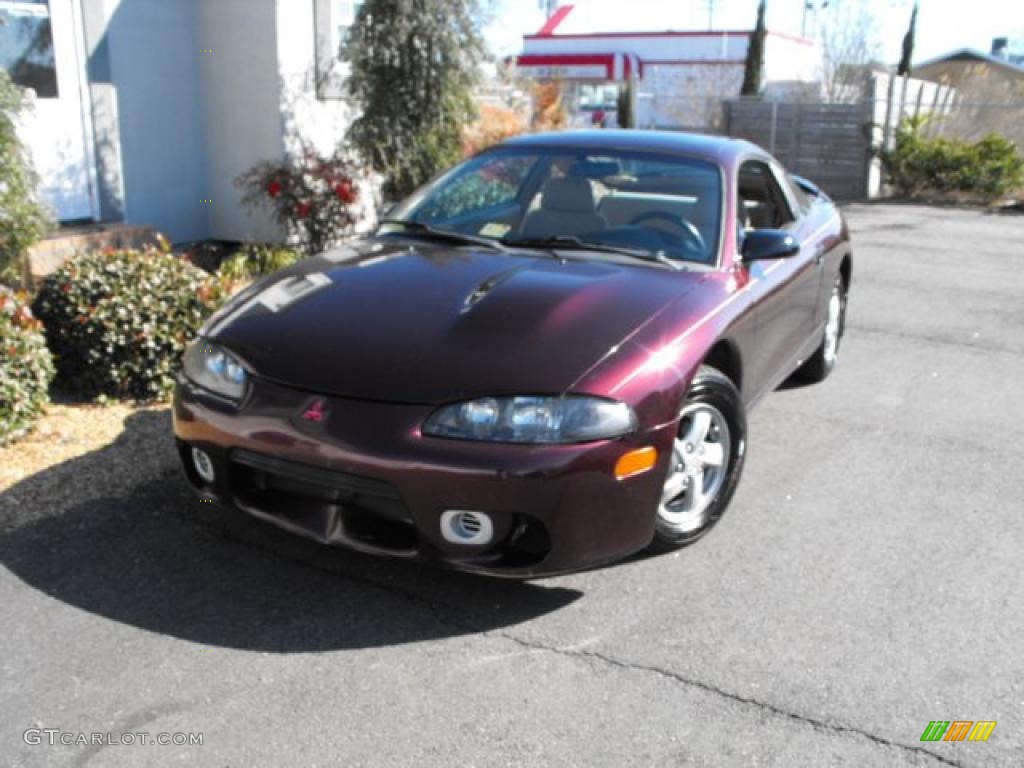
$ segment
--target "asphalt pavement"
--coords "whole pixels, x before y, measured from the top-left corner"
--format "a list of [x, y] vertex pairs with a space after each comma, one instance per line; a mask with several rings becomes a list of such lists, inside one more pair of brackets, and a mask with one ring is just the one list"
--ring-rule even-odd
[[[855, 205], [846, 209], [856, 249], [847, 331], [837, 372], [821, 385], [784, 388], [765, 399], [750, 416], [748, 465], [730, 510], [710, 536], [682, 551], [558, 578], [520, 583], [457, 574], [320, 547], [238, 514], [222, 514], [195, 501], [177, 473], [166, 410], [135, 413], [116, 442], [59, 469], [68, 484], [130, 450], [158, 455], [151, 476], [126, 495], [87, 494], [68, 504], [18, 503], [0, 525], [0, 766], [609, 766], [1020, 766], [1024, 758], [1024, 216], [902, 205]], [[27, 729], [57, 729], [62, 733], [202, 734], [203, 745], [54, 745], [25, 743]], [[919, 741], [930, 720], [987, 720], [998, 722], [987, 743]], [[133, 437], [167, 421], [168, 443], [148, 444]], [[22, 498], [38, 477], [8, 491]]]

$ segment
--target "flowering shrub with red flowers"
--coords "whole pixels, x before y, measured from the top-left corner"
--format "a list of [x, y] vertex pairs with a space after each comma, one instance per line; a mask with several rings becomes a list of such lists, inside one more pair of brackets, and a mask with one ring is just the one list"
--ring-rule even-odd
[[23, 296], [0, 285], [0, 445], [18, 438], [28, 431], [49, 402], [48, 391], [54, 372], [53, 360], [46, 344], [41, 322], [34, 317]]
[[324, 156], [307, 146], [296, 157], [280, 162], [262, 162], [237, 178], [235, 183], [244, 190], [243, 202], [250, 207], [270, 209], [275, 219], [285, 230], [290, 241], [308, 255], [313, 255], [333, 246], [350, 233], [357, 220], [356, 206], [360, 200], [356, 180], [362, 173], [362, 169], [356, 166], [345, 151], [340, 149], [330, 156]]

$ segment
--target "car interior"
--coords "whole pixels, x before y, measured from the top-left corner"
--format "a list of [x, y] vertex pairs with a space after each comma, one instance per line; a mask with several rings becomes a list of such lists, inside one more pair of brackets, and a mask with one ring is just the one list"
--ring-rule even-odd
[[[552, 238], [577, 238], [587, 243], [652, 252], [673, 259], [706, 264], [715, 263], [722, 211], [721, 175], [712, 164], [685, 158], [623, 153], [615, 156], [581, 153], [567, 154], [521, 151], [487, 153], [472, 159], [406, 206], [404, 214], [419, 222], [465, 234], [509, 241], [541, 241]], [[775, 173], [765, 161], [749, 160], [741, 165], [738, 182], [739, 219], [737, 225], [739, 242], [751, 230], [787, 228], [796, 217]], [[790, 185], [798, 205], [806, 198], [787, 177], [782, 182]]]
[[448, 182], [409, 211], [414, 219], [463, 233], [514, 241], [541, 240], [554, 237], [575, 237], [590, 243], [649, 251], [675, 259], [710, 264], [716, 259], [722, 203], [720, 173], [712, 164], [683, 158], [533, 154], [528, 156], [499, 153], [492, 157], [483, 156], [478, 167]]
[[767, 164], [755, 161], [748, 161], [741, 166], [739, 174], [739, 187], [740, 213], [744, 230], [751, 230], [783, 227], [794, 220], [785, 196], [775, 180]]

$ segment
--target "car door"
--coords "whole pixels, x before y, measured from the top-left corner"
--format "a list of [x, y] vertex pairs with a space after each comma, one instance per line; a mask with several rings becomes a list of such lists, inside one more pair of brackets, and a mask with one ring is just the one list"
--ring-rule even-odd
[[756, 298], [752, 319], [756, 342], [747, 366], [760, 385], [759, 395], [779, 384], [806, 354], [814, 332], [822, 267], [813, 243], [809, 242], [811, 224], [802, 208], [784, 192], [777, 169], [766, 159], [749, 159], [741, 165], [736, 191], [746, 230], [768, 228], [780, 229], [790, 232], [800, 244], [800, 250], [790, 257], [756, 262], [744, 266], [750, 279], [756, 282], [754, 290]]

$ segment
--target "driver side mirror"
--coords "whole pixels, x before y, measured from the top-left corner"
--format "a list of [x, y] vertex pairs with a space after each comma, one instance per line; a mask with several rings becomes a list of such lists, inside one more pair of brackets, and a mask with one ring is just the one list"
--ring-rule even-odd
[[799, 252], [800, 244], [792, 234], [784, 230], [768, 229], [760, 229], [745, 233], [740, 251], [744, 263], [789, 257]]

